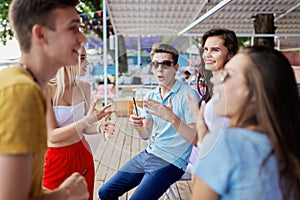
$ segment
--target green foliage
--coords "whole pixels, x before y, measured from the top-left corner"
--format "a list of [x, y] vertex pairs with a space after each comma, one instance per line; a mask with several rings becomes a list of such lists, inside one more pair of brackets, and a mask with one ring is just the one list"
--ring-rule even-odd
[[102, 0], [82, 0], [81, 3], [82, 3], [87, 7], [91, 9], [91, 11], [102, 10]]
[[87, 1], [83, 2], [81, 1], [77, 7], [77, 10], [81, 13], [88, 13], [94, 10], [95, 10], [91, 2]]
[[[82, 0], [77, 9], [81, 15], [81, 19], [82, 23], [81, 24], [82, 29], [81, 29], [84, 34], [89, 35], [95, 35], [103, 40], [103, 21], [102, 4], [102, 0]], [[109, 16], [107, 16], [107, 39], [110, 35], [114, 35], [113, 27], [110, 21]]]
[[[12, 39], [13, 35], [13, 33], [9, 25], [8, 18], [8, 14], [9, 6], [12, 0], [0, 0], [0, 42], [1, 42], [5, 45], [7, 41], [7, 40]], [[78, 11], [81, 13], [88, 13], [93, 11], [100, 10], [102, 7], [102, 0], [81, 0], [80, 4], [77, 7]]]
[[13, 35], [13, 34], [9, 26], [8, 19], [8, 15], [9, 5], [11, 2], [11, 0], [1, 0], [0, 3], [0, 41], [5, 45], [7, 40], [11, 39]]
[[245, 47], [250, 46], [251, 40], [251, 38], [249, 37], [238, 37], [238, 43], [239, 47]]

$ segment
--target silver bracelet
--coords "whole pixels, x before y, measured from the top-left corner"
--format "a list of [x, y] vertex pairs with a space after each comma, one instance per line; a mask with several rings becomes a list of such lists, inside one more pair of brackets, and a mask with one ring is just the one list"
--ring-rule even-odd
[[101, 130], [100, 129], [101, 123], [98, 123], [96, 127], [96, 132], [99, 134], [101, 134]]

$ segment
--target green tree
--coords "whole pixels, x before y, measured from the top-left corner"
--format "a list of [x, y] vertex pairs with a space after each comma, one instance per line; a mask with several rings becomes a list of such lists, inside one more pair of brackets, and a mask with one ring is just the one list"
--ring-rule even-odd
[[[0, 42], [1, 42], [5, 45], [7, 41], [7, 40], [12, 39], [13, 35], [13, 33], [9, 25], [8, 17], [8, 13], [9, 7], [11, 0], [0, 0]], [[94, 12], [100, 10], [102, 10], [102, 0], [81, 0], [81, 1], [77, 8], [80, 13], [87, 13]], [[119, 71], [120, 73], [128, 71], [127, 70], [127, 56], [125, 46], [125, 41], [123, 36], [118, 36], [119, 44], [119, 53], [118, 51], [119, 57], [118, 56], [119, 64]], [[101, 29], [96, 29], [91, 31], [96, 35], [103, 40], [103, 33]], [[114, 58], [114, 51], [108, 49], [108, 53]], [[107, 37], [109, 37], [109, 34], [107, 34]]]
[[8, 19], [8, 13], [9, 5], [11, 2], [11, 0], [1, 0], [0, 3], [0, 41], [5, 45], [7, 41], [7, 40], [12, 39], [13, 35], [12, 31], [9, 26]]
[[[5, 45], [7, 41], [13, 37], [13, 33], [9, 25], [8, 15], [9, 7], [10, 4], [12, 0], [0, 0], [0, 41]], [[87, 1], [87, 0], [85, 1], [79, 5], [79, 9], [83, 12], [86, 12], [97, 9], [94, 5], [97, 5], [95, 0]], [[100, 3], [98, 4], [102, 3], [102, 0], [97, 2]]]

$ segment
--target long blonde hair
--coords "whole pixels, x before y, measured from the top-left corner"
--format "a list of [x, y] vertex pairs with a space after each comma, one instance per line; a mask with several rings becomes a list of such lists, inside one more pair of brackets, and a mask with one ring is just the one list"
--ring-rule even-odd
[[[66, 87], [70, 86], [74, 86], [78, 85], [78, 79], [76, 78], [77, 74], [77, 71], [75, 70], [80, 70], [80, 67], [76, 67], [78, 66], [76, 65], [72, 65], [70, 66], [65, 66], [60, 68], [54, 78], [53, 78], [49, 81], [49, 85], [56, 86], [55, 95], [54, 93], [53, 100], [53, 105], [57, 105], [58, 104], [58, 100], [63, 97], [65, 90]], [[78, 61], [78, 65], [80, 66], [81, 62], [80, 61], [80, 57], [79, 55]], [[81, 51], [85, 48], [82, 44], [81, 46]]]

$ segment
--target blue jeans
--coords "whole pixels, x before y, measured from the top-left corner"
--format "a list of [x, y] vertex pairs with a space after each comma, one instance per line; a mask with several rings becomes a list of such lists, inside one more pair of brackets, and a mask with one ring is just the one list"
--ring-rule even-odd
[[181, 178], [184, 173], [184, 171], [173, 165], [154, 155], [149, 153], [145, 150], [127, 162], [113, 177], [100, 188], [98, 193], [101, 200], [116, 200], [126, 192], [138, 185], [138, 186], [133, 194], [130, 199], [133, 200], [148, 200], [159, 199], [169, 187], [172, 184]]

